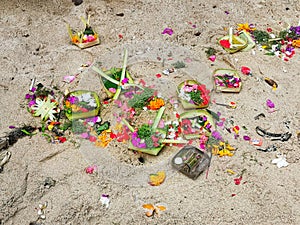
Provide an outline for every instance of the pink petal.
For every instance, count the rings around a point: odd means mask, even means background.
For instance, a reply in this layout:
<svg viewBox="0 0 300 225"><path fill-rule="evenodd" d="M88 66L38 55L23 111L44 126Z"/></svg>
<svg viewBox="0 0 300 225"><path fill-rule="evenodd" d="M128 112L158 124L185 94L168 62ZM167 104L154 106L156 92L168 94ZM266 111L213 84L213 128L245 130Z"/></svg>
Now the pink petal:
<svg viewBox="0 0 300 225"><path fill-rule="evenodd" d="M214 62L216 60L216 56L215 55L211 55L209 58L210 61Z"/></svg>
<svg viewBox="0 0 300 225"><path fill-rule="evenodd" d="M64 76L63 81L67 83L70 83L74 81L75 80L75 76L70 76L72 75L68 76Z"/></svg>

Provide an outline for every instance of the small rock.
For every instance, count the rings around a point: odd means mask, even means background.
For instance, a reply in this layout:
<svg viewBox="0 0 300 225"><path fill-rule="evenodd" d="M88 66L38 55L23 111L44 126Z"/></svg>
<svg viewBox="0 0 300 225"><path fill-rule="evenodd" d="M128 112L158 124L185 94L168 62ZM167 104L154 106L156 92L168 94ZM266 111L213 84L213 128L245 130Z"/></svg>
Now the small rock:
<svg viewBox="0 0 300 225"><path fill-rule="evenodd" d="M44 187L48 189L52 187L53 186L55 186L56 182L55 180L50 177L47 177L44 182Z"/></svg>
<svg viewBox="0 0 300 225"><path fill-rule="evenodd" d="M72 0L72 2L73 2L75 6L77 6L83 3L83 0Z"/></svg>

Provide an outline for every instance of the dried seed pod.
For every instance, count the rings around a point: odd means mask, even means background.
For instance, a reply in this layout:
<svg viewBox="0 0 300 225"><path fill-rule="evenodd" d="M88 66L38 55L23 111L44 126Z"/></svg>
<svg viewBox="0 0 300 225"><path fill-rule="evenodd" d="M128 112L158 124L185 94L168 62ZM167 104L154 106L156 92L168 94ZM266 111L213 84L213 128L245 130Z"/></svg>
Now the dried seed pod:
<svg viewBox="0 0 300 225"><path fill-rule="evenodd" d="M278 86L278 84L273 80L269 78L265 77L264 79L266 83L273 87L275 90Z"/></svg>

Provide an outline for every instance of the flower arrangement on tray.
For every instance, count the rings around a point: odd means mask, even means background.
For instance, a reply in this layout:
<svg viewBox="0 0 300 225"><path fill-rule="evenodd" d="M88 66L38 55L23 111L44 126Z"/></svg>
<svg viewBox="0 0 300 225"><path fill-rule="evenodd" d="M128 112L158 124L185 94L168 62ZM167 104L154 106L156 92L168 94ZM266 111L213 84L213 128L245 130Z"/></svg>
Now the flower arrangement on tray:
<svg viewBox="0 0 300 225"><path fill-rule="evenodd" d="M72 43L83 49L84 48L90 47L96 45L100 43L99 36L97 32L90 26L90 17L89 15L87 20L85 20L82 16L81 19L82 21L85 26L85 29L82 31L76 32L72 30L69 24L67 26L69 35Z"/></svg>
<svg viewBox="0 0 300 225"><path fill-rule="evenodd" d="M65 97L64 105L65 113L68 119L71 120L85 118L96 116L98 115L100 108L100 101L98 96L95 92L82 90L71 92Z"/></svg>
<svg viewBox="0 0 300 225"><path fill-rule="evenodd" d="M210 92L211 91L207 90L205 85L198 82L194 80L186 80L178 85L177 90L178 96L180 99L182 104L185 109L198 108L204 108L208 107L210 99L210 95L209 97Z"/></svg>
<svg viewBox="0 0 300 225"><path fill-rule="evenodd" d="M129 142L129 149L130 149L146 153L153 155L157 155L165 145L162 141L166 137L167 133L167 129L164 127L158 128L159 123L161 119L165 109L165 107L161 107L158 111L154 121L152 125L150 126L147 122L146 124L142 124L139 128L135 129L124 119L123 122L129 129L131 132L131 139Z"/></svg>
<svg viewBox="0 0 300 225"><path fill-rule="evenodd" d="M181 129L183 134L186 139L191 139L200 138L204 133L207 137L208 136L212 133L211 132L215 130L215 126L212 114L205 110L197 109L199 110L193 110L185 112L181 114L180 115L180 123Z"/></svg>
<svg viewBox="0 0 300 225"><path fill-rule="evenodd" d="M300 48L300 26L292 26L284 22L280 22L273 30L270 26L265 30L259 30L252 24L244 23L246 24L238 24L237 32L233 33L233 28L229 28L229 34L223 37L218 40L218 44L222 46L224 50L230 53L234 53L238 51L247 51L251 49L256 45L260 51L264 50L266 55L275 55L281 58L285 61L287 61L292 58L295 53L295 48Z"/></svg>
<svg viewBox="0 0 300 225"><path fill-rule="evenodd" d="M236 93L240 92L242 86L242 82L241 79L238 74L237 71L229 69L216 69L213 74L214 84L216 91L227 92L236 92Z"/></svg>
<svg viewBox="0 0 300 225"><path fill-rule="evenodd" d="M152 124L148 123L143 123L137 128L133 128L126 119L121 120L123 123L130 131L129 149L137 151L146 153L152 155L157 155L163 148L167 144L184 144L188 141L181 139L173 139L169 138L169 130L170 124L164 123L162 117L166 108L163 106L158 109L155 119Z"/></svg>

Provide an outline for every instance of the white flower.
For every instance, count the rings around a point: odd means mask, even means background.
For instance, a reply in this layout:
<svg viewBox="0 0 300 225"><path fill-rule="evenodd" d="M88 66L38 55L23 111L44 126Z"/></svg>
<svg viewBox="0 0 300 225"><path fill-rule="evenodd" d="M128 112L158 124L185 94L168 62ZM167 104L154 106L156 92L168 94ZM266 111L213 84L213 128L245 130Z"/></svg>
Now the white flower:
<svg viewBox="0 0 300 225"><path fill-rule="evenodd" d="M190 101L191 99L190 95L185 92L183 88L181 88L180 90L180 94L179 92L178 97L184 99L182 100Z"/></svg>
<svg viewBox="0 0 300 225"><path fill-rule="evenodd" d="M278 168L285 167L289 165L289 164L286 160L286 156L282 154L278 154L276 159L274 159L273 158L272 163L277 165Z"/></svg>
<svg viewBox="0 0 300 225"><path fill-rule="evenodd" d="M33 109L35 111L34 116L41 116L42 120L47 120L48 118L52 121L56 119L55 118L54 114L58 112L58 110L56 107L56 102L51 102L49 96L46 101L46 99L43 100L39 98L36 99L36 104L31 107L31 109Z"/></svg>

